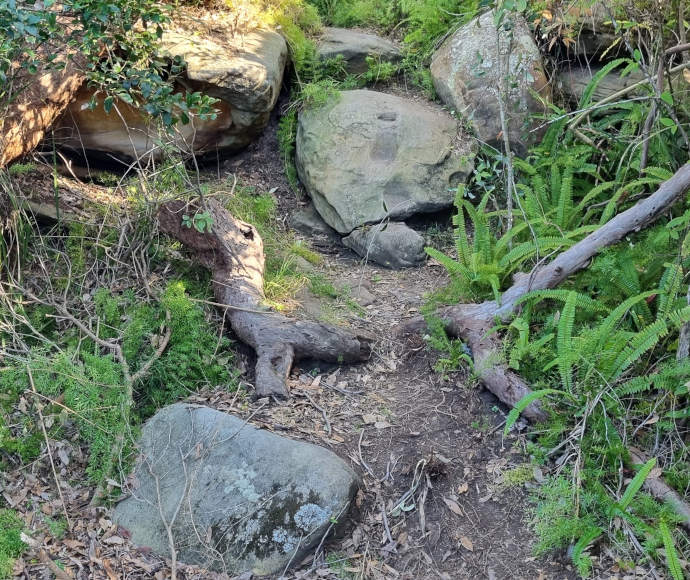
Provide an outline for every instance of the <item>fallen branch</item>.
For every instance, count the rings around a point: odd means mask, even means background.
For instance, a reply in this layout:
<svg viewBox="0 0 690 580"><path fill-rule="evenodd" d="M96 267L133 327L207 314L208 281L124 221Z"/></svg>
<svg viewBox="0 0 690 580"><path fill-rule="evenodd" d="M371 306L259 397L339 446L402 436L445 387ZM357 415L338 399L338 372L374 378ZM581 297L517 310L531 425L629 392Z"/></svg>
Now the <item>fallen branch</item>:
<svg viewBox="0 0 690 580"><path fill-rule="evenodd" d="M288 397L287 380L294 361L309 358L335 363L348 363L366 360L370 354L372 337L360 332L356 334L330 325L291 319L264 307L263 281L264 265L263 243L256 229L251 225L236 219L215 198L205 201L204 210L209 212L213 224L212 231L203 233L182 224L182 213L194 214L198 208L186 206L182 201L170 202L163 205L158 214L161 231L174 237L194 251L199 262L212 271L214 293L217 305L223 308L233 330L239 339L253 348L257 355L255 384L257 396Z"/></svg>
<svg viewBox="0 0 690 580"><path fill-rule="evenodd" d="M514 276L514 284L503 293L500 305L495 301L487 301L480 304L463 304L442 308L436 313L443 319L447 332L466 341L473 352L475 371L487 388L502 401L511 407L532 391L522 379L501 363L500 345L494 336L487 336L487 332L494 324L495 318L505 322L513 316L517 301L530 291L554 288L571 275L584 268L595 255L605 248L616 243L629 234L645 228L670 209L690 188L690 163L682 167L654 193L620 214L573 246L560 254L548 264L536 268L529 274L521 273ZM546 417L538 402L533 402L522 414L530 420L541 421ZM425 328L426 324L422 318L416 318L404 325L403 332L409 332Z"/></svg>
<svg viewBox="0 0 690 580"><path fill-rule="evenodd" d="M504 293L500 304L495 301L487 301L480 304L463 304L442 308L437 313L442 319L448 333L467 342L472 350L476 373L488 389L502 401L512 407L521 399L532 391L521 377L507 368L502 361L499 341L493 336L486 335L497 319L505 323L513 316L517 301L530 291L554 288L571 275L585 267L595 255L605 248L614 244L630 234L641 230L653 223L683 197L690 188L690 163L687 163L648 197L621 213L547 264L536 268L529 274L521 273L514 276L514 284ZM686 527L690 526L690 507L661 480L657 479L646 484L649 492L662 501L669 500L684 518ZM534 421L544 420L547 416L536 400L522 412L525 417ZM425 328L426 324L423 318L415 318L401 328L406 333Z"/></svg>

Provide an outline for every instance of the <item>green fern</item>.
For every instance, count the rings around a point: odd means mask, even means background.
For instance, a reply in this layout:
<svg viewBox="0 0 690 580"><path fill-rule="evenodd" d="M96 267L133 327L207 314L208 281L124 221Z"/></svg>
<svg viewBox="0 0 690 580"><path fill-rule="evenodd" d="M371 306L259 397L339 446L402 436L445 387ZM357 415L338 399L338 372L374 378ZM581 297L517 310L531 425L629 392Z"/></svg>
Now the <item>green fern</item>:
<svg viewBox="0 0 690 580"><path fill-rule="evenodd" d="M558 367L564 389L568 392L572 392L572 372L575 359L575 354L572 347L572 336L574 327L577 296L576 292L570 292L562 309L558 325L556 344L557 342Z"/></svg>
<svg viewBox="0 0 690 580"><path fill-rule="evenodd" d="M617 506L622 512L626 511L632 502L635 496L641 488L647 478L652 470L656 465L656 458L653 457L646 462L627 486Z"/></svg>
<svg viewBox="0 0 690 580"><path fill-rule="evenodd" d="M666 563L673 580L684 580L684 575L683 570L677 553L675 548L675 544L671 533L666 523L663 520L659 522L659 531L662 537L666 559Z"/></svg>
<svg viewBox="0 0 690 580"><path fill-rule="evenodd" d="M504 436L507 436L510 430L518 419L521 413L532 403L546 396L554 394L563 395L568 394L555 389L541 389L543 390L532 391L520 399L511 410L507 416L504 431Z"/></svg>

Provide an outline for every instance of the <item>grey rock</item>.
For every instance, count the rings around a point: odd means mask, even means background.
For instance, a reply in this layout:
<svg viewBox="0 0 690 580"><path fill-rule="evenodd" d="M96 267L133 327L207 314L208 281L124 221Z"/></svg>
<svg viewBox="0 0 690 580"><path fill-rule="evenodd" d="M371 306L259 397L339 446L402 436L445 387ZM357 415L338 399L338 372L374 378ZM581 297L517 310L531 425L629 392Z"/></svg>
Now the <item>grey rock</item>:
<svg viewBox="0 0 690 580"><path fill-rule="evenodd" d="M199 83L204 92L218 98L243 111L262 113L272 110L278 98L288 54L286 42L280 34L267 30L257 30L233 37L229 34L224 35L222 42L189 33L168 30L164 32L160 42L162 55L183 57L187 65L186 74L190 80Z"/></svg>
<svg viewBox="0 0 690 580"><path fill-rule="evenodd" d="M588 67L577 65L565 65L568 67L558 72L558 80L562 91L572 102L578 103L582 97L587 87L591 83L593 76L600 71L602 67ZM606 74L599 82L592 93L592 101L597 102L633 84L645 79L644 74L640 71L634 71L624 77L620 76L620 71ZM639 87L638 94L644 92L645 87Z"/></svg>
<svg viewBox="0 0 690 580"><path fill-rule="evenodd" d="M240 419L206 407L176 403L158 412L143 428L132 496L118 504L113 513L114 522L130 531L134 543L164 556L169 556L168 540L159 508L168 524L179 510L172 526L174 541L180 561L233 575L249 571L257 575L268 575L283 570L289 562L298 563L321 538L333 518L341 518L359 484L356 474L332 452L314 445L288 439L253 427Z"/></svg>
<svg viewBox="0 0 690 580"><path fill-rule="evenodd" d="M586 60L591 60L595 62L607 51L607 59L615 58L625 51L625 43L621 42L615 44L618 38L611 20L610 13L618 12L616 4L621 4L616 0L608 2L608 9L604 2L598 0L592 3L570 3L564 4L565 10L561 17L563 22L573 33L574 42L567 45L567 50L570 55L580 57ZM623 13L619 15L627 19Z"/></svg>
<svg viewBox="0 0 690 580"><path fill-rule="evenodd" d="M324 60L336 58L341 55L345 62L346 71L355 74L359 74L367 71L368 67L366 56L372 56L381 61L398 62L402 57L399 47L393 42L370 33L340 28L325 28L321 38L318 43L317 51L320 58Z"/></svg>
<svg viewBox="0 0 690 580"><path fill-rule="evenodd" d="M354 231L348 236L343 239L343 244L351 249L361 256L376 263L392 269L396 269L417 266L425 261L425 242L423 237L403 223L393 222L360 228Z"/></svg>
<svg viewBox="0 0 690 580"><path fill-rule="evenodd" d="M457 185L465 182L473 166L474 141L461 131L455 119L439 107L373 91L356 90L340 92L340 98L322 107L303 110L299 117L296 145L296 163L299 176L321 217L332 227L343 235L362 225L380 222L383 218L403 219L418 213L434 212L452 205Z"/></svg>
<svg viewBox="0 0 690 580"><path fill-rule="evenodd" d="M316 210L312 203L293 214L290 218L289 223L292 228L301 233L308 236L326 236L330 238L337 238L336 231L326 223Z"/></svg>
<svg viewBox="0 0 690 580"><path fill-rule="evenodd" d="M441 100L463 117L470 119L479 138L493 145L502 145L501 135L502 131L498 95L503 84L509 88L505 109L506 121L511 144L519 153L524 153L527 147L541 136L541 132L529 132L541 122L530 119L532 114L544 112L544 107L532 92L540 93L544 99L550 99L550 91L538 48L525 21L518 17L513 28L507 80L497 54L499 50L503 54L508 51L509 34L502 30L500 36L500 49L492 12L488 12L461 27L441 45L432 58L431 73L434 86Z"/></svg>

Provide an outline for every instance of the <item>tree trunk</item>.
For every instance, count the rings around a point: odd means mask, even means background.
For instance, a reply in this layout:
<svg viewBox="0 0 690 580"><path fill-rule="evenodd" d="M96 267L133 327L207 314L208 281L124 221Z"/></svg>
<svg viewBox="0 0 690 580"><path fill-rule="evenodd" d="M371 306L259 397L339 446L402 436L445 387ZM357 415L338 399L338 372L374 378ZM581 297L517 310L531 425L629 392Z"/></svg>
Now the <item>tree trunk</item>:
<svg viewBox="0 0 690 580"><path fill-rule="evenodd" d="M0 168L33 150L41 141L53 123L66 107L82 84L85 78L79 67L83 57L68 54L58 58L49 70L44 70L34 75L20 74L13 84L20 86L20 91L0 114ZM64 68L57 70L51 68L59 63L64 63ZM66 48L62 47L61 51L66 52Z"/></svg>
<svg viewBox="0 0 690 580"><path fill-rule="evenodd" d="M264 257L262 240L254 227L235 218L215 200L207 200L204 209L210 213L213 220L212 232L201 233L182 224L182 214L193 215L198 208L186 206L183 202L169 202L162 207L159 213L160 230L171 235L194 251L200 263L212 270L214 293L218 304L227 305L227 317L233 330L240 340L251 346L256 352L256 395L262 396L288 397L286 382L294 361L309 358L335 363L366 361L370 354L372 338L361 333L355 334L333 326L288 318L265 307L263 289Z"/></svg>

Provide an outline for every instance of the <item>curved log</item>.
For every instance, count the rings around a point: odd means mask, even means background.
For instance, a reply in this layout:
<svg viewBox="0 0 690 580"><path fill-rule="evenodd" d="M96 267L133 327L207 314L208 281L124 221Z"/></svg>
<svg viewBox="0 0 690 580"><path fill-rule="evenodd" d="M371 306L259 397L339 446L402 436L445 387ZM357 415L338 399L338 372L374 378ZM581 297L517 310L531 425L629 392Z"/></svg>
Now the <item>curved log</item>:
<svg viewBox="0 0 690 580"><path fill-rule="evenodd" d="M361 333L356 334L330 325L292 319L264 307L263 281L264 265L263 243L256 229L251 225L236 219L217 200L208 200L203 208L211 214L213 223L211 232L201 233L182 224L183 213L193 215L198 208L179 201L165 203L158 214L161 231L174 237L193 250L200 263L212 271L214 293L218 304L227 305L226 315L237 337L256 351L256 395L261 396L288 397L287 378L294 362L305 357L336 363L365 361L370 355L372 338Z"/></svg>

